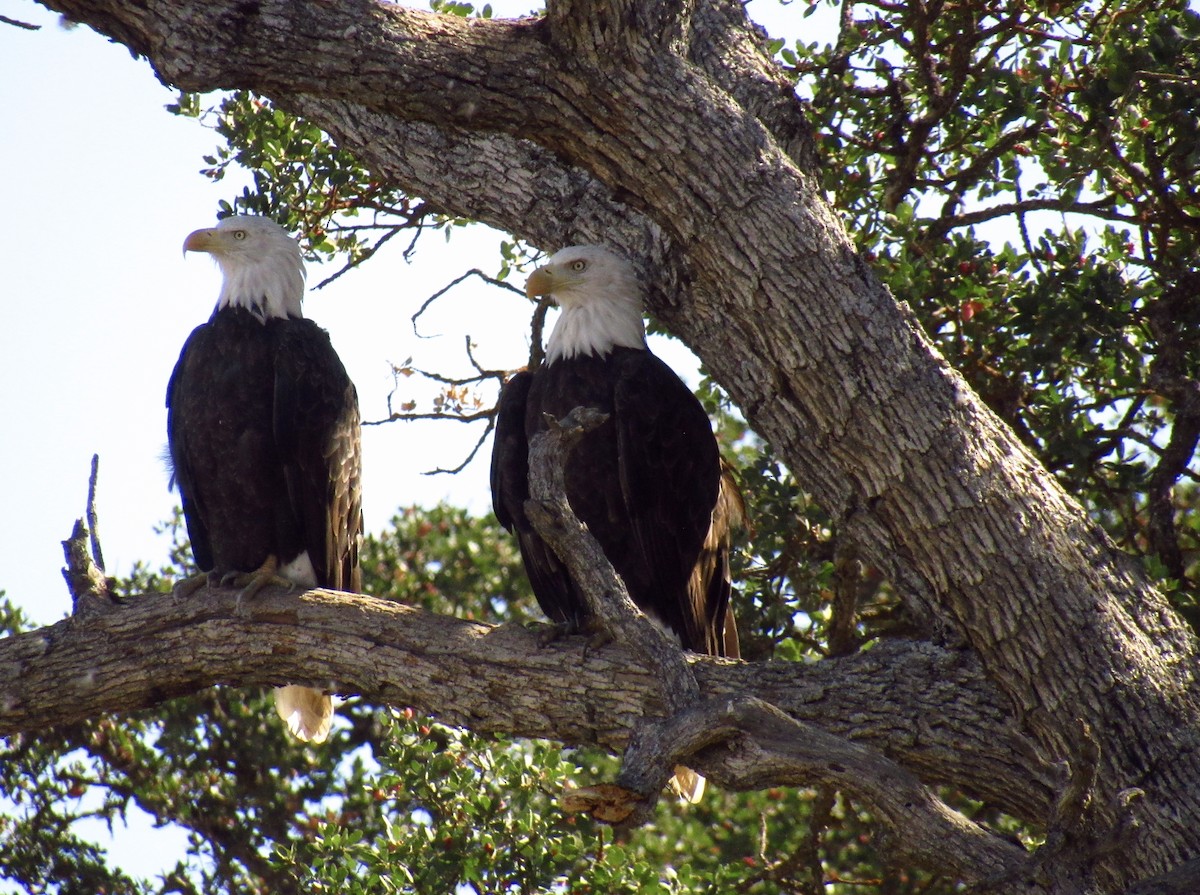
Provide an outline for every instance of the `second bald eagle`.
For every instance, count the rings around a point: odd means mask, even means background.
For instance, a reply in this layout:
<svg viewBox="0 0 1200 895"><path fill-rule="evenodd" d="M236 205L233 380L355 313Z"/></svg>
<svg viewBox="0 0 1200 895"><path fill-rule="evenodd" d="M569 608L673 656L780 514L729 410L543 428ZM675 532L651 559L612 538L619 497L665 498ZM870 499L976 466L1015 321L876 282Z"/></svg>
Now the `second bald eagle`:
<svg viewBox="0 0 1200 895"><path fill-rule="evenodd" d="M586 434L568 458L565 474L567 497L576 515L588 526L641 610L676 637L686 650L720 656L738 657L737 634L729 604L731 586L729 566L730 528L742 513L735 487L723 478L717 443L702 405L675 373L648 350L642 317L642 291L631 264L605 248L578 245L561 250L528 278L528 295L550 295L563 310L547 344L546 361L536 370L517 373L506 385L500 398L491 473L494 509L500 522L515 534L540 608L554 621L585 629L590 626L582 596L561 561L530 525L522 506L528 498L528 442L546 427L544 413L560 419L577 406L593 406L610 416L602 426ZM695 800L702 789L702 778L692 785L680 774L683 794Z"/></svg>

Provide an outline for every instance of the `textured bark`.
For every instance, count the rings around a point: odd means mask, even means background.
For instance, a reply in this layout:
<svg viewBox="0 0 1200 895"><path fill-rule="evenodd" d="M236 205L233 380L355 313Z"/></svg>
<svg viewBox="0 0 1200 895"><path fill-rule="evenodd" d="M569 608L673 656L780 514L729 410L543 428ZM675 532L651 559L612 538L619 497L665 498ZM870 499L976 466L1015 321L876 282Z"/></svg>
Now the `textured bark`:
<svg viewBox="0 0 1200 895"><path fill-rule="evenodd" d="M736 2L559 1L542 18L514 22L453 19L363 0L331 4L230 0L202 3L44 0L148 57L163 80L192 90L249 87L310 118L383 175L448 211L486 221L547 248L578 241L604 241L634 256L646 277L651 311L688 344L868 560L885 570L933 633L961 646L1047 762L1067 762L1089 786L1044 819L1059 825L1040 871L1048 891L1118 891L1200 854L1200 702L1195 685L1196 643L1166 603L936 354L907 313L867 270L810 176L811 158L805 122ZM937 730L958 709L957 693L947 705L932 706L923 724ZM972 743L958 765L985 761L983 744ZM559 739L574 736L564 718Z"/></svg>
<svg viewBox="0 0 1200 895"><path fill-rule="evenodd" d="M752 697L709 700L671 718L665 724L640 728L625 755L622 774L639 765L643 752L651 756L650 764L661 764L653 778L658 789L675 761L691 761L700 749L728 745L717 760L723 784L739 788L759 788L771 785L834 785L868 808L893 832L892 851L970 883L1007 875L1028 877L1029 862L1020 846L988 832L942 802L908 770L878 753L787 715L769 704ZM1025 878L1022 892L1041 891L1040 887Z"/></svg>
<svg viewBox="0 0 1200 895"><path fill-rule="evenodd" d="M45 628L0 640L0 737L113 712L132 711L212 685L269 686L292 682L432 712L445 722L480 731L621 749L642 719L666 712L661 677L618 642L588 649L584 637L567 637L543 646L538 631L511 624L496 626L446 617L369 596L317 590L301 594L268 589L236 610L237 591L203 589L183 599L167 594L146 594L101 614L74 617ZM951 784L1018 817L1034 820L1047 816L1055 783L1052 769L1038 764L1032 743L1013 730L996 689L985 680L969 654L920 642L894 641L857 656L811 665L777 661L755 665L688 655L704 698L750 694L777 706L795 718L877 750L916 772L925 782Z"/></svg>

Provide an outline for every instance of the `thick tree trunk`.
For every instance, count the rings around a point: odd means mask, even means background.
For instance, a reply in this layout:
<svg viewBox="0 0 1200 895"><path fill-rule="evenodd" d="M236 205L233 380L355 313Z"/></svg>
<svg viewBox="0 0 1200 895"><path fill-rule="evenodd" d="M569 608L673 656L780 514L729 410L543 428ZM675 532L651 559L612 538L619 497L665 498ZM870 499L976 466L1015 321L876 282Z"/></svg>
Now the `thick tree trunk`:
<svg viewBox="0 0 1200 895"><path fill-rule="evenodd" d="M811 176L811 153L800 111L735 2L554 2L544 18L512 22L454 19L361 0L332 4L228 0L205 3L44 0L49 5L145 54L165 81L190 90L252 88L316 122L382 175L451 212L486 221L548 248L583 241L609 242L639 260L653 312L694 351L866 557L884 569L933 633L966 649L1046 762L1068 762L1073 770L1040 871L1047 891L1118 891L1200 854L1200 701L1195 684L1196 644L1165 602L938 356L907 313L864 266ZM957 706L931 707L929 730L950 722ZM961 761L985 761L985 751L971 747Z"/></svg>

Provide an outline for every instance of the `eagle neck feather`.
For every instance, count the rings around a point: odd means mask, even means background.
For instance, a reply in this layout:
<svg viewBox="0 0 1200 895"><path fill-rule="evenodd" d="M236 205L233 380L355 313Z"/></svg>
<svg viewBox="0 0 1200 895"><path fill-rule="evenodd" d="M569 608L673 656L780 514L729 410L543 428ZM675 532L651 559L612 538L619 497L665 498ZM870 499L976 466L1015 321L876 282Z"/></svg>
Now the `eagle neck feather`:
<svg viewBox="0 0 1200 895"><path fill-rule="evenodd" d="M262 322L272 318L303 317L302 304L304 288L304 272L298 258L268 256L251 264L222 263L223 282L216 309L231 308L244 308Z"/></svg>
<svg viewBox="0 0 1200 895"><path fill-rule="evenodd" d="M547 363L584 355L606 356L616 347L646 349L645 332L641 314L640 303L636 297L629 300L620 299L565 305L547 343Z"/></svg>

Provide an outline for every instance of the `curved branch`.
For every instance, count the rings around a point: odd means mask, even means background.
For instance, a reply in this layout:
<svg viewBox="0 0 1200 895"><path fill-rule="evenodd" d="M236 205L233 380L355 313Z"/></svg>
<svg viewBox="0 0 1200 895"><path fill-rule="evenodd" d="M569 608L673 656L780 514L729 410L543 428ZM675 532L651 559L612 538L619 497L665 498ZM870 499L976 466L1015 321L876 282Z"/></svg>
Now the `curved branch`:
<svg viewBox="0 0 1200 895"><path fill-rule="evenodd" d="M605 243L623 250L631 257L659 263L666 253L657 226L622 203L612 190L583 169L566 164L561 157L529 141L500 133L481 134L450 126L407 121L376 112L357 102L304 95L275 98L279 107L318 122L340 144L352 149L367 166L412 194L424 197L431 206L520 235L535 245L553 249L574 243Z"/></svg>
<svg viewBox="0 0 1200 895"><path fill-rule="evenodd" d="M807 723L799 722L768 703L752 697L710 700L656 726L653 745L636 738L639 752L664 753L671 762L694 762L696 756L714 756L705 772L718 768L712 780L730 789L751 789L779 783L797 786L830 783L867 806L889 828L891 848L920 863L971 883L1002 874L1016 875L1029 864L1025 849L988 831L947 806L911 773L880 754ZM1045 890L1032 884L1021 890L1031 895ZM635 750L632 745L626 757L627 763Z"/></svg>
<svg viewBox="0 0 1200 895"><path fill-rule="evenodd" d="M185 599L154 593L136 596L96 617L72 617L55 625L0 640L0 737L104 714L143 708L214 685L273 686L288 681L360 695L366 700L427 710L448 723L481 732L543 738L620 750L641 719L665 715L660 679L619 643L588 649L585 637L568 637L542 647L538 633L514 624L495 626L448 617L369 596L327 591L296 593L268 587L237 611L237 591L204 587ZM1035 822L1050 810L1054 775L1036 760L1033 745L1012 730L999 695L968 656L928 645L897 641L859 655L813 664L774 662L751 665L688 655L704 698L749 694L773 703L793 717L878 749L931 783L951 784L1016 816Z"/></svg>

